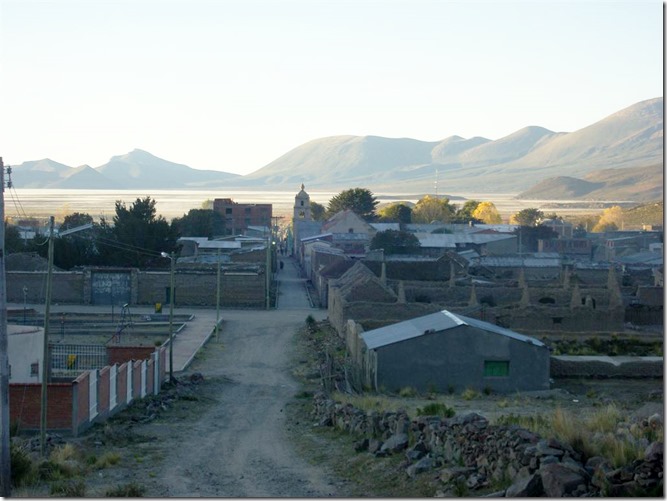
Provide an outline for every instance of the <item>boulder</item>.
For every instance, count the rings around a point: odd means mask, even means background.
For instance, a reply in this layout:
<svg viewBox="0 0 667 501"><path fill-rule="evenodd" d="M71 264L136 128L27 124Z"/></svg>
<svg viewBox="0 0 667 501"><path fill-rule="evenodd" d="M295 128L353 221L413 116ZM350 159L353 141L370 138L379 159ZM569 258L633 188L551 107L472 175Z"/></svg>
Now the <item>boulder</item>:
<svg viewBox="0 0 667 501"><path fill-rule="evenodd" d="M534 474L522 474L518 476L510 487L506 489L505 496L508 497L541 497L544 493L542 481L540 474Z"/></svg>
<svg viewBox="0 0 667 501"><path fill-rule="evenodd" d="M404 433L396 433L388 438L382 445L380 449L382 451L391 452L389 453L399 452L407 448L409 442L408 435Z"/></svg>
<svg viewBox="0 0 667 501"><path fill-rule="evenodd" d="M406 469L406 473L412 478L419 474L432 470L434 467L434 460L428 456L423 458L416 463L411 465Z"/></svg>
<svg viewBox="0 0 667 501"><path fill-rule="evenodd" d="M574 471L566 466L559 463L551 463L540 467L539 472L542 479L542 484L547 497L559 497L571 496L574 491L581 485L586 486L586 477L580 472Z"/></svg>

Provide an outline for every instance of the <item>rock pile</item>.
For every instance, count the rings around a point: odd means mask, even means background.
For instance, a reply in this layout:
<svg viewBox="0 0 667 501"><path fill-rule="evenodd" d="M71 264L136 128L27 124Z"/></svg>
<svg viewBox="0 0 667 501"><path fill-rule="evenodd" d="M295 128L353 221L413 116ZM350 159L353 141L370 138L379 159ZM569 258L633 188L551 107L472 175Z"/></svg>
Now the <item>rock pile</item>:
<svg viewBox="0 0 667 501"><path fill-rule="evenodd" d="M492 490L495 485L505 487L493 495L511 497L531 497L538 496L557 497L624 496L662 492L663 480L663 444L657 441L647 446L643 459L615 470L606 459L599 457L585 459L570 446L555 439L545 439L527 430L514 425L491 425L485 417L475 413L446 418L423 415L411 421L406 412L366 412L351 405L335 402L321 392L314 396L313 414L320 426L330 426L363 437L355 445L357 452L366 451L380 457L402 452L406 457L406 474L412 477L424 472L435 471L442 486L440 493L448 497L457 495L463 486L467 491Z"/></svg>

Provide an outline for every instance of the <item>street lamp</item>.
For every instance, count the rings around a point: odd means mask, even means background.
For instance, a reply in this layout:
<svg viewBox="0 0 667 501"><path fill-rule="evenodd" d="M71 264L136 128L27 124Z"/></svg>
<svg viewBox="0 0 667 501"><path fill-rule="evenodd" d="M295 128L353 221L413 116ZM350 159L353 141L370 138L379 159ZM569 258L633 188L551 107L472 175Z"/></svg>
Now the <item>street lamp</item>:
<svg viewBox="0 0 667 501"><path fill-rule="evenodd" d="M23 318L23 323L25 326L26 322L26 318L27 300L27 294L28 290L27 286L23 286L22 290L23 292L24 299Z"/></svg>
<svg viewBox="0 0 667 501"><path fill-rule="evenodd" d="M169 324L169 379L170 383L173 382L173 313L175 297L174 282L175 260L174 253L169 254L165 252L161 252L161 257L170 259L170 301Z"/></svg>

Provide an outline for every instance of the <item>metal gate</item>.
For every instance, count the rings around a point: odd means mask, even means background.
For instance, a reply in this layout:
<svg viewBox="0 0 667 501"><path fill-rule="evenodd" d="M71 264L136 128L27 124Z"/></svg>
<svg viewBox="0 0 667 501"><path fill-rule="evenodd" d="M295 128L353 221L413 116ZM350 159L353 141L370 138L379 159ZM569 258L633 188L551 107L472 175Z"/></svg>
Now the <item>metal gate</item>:
<svg viewBox="0 0 667 501"><path fill-rule="evenodd" d="M97 271L92 273L91 282L92 287L91 296L91 302L95 305L113 305L126 304L131 302L131 274L128 272L105 272Z"/></svg>

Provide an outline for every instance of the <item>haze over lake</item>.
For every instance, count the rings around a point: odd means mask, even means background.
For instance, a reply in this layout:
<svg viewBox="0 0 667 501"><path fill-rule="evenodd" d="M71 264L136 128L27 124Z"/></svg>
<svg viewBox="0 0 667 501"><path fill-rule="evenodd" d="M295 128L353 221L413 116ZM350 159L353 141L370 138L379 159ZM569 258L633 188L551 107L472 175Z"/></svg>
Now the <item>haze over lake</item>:
<svg viewBox="0 0 667 501"><path fill-rule="evenodd" d="M41 189L9 189L5 191L5 216L11 219L27 216L45 218L53 215L60 220L66 215L76 212L88 213L97 219L103 216L109 220L115 215L115 202L121 199L128 207L138 198L149 196L155 200L158 213L169 220L175 217L181 217L191 209L201 208L204 201L219 198L230 198L237 203L273 203L273 215L291 217L295 196L300 188L290 191L235 191L149 190L67 190ZM546 204L563 203L574 203L581 204L581 201L514 200L516 194L448 193L448 195L483 201L493 201L504 219L526 207L542 207ZM420 194L374 193L380 203L402 200L416 202L420 198ZM311 200L326 206L331 198L340 192L310 192L306 185L306 190L310 194ZM594 209L568 208L555 210L558 214L590 212ZM464 201L453 199L453 203L460 204Z"/></svg>

